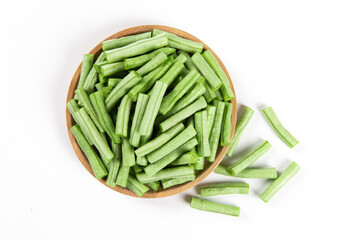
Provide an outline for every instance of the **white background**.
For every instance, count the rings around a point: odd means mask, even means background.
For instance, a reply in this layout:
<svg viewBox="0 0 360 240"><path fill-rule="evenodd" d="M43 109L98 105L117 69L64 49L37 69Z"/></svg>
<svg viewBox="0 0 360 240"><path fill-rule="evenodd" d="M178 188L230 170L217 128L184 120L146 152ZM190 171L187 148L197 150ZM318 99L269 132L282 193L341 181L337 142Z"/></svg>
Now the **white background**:
<svg viewBox="0 0 360 240"><path fill-rule="evenodd" d="M360 115L359 111L360 51L360 2L343 0L221 1L38 1L2 1L0 18L1 30L1 108L0 239L229 239L359 239L359 179L360 159L359 155ZM198 211L189 207L188 196L197 194L194 188L178 195L162 199L138 199L119 194L102 185L85 170L74 153L67 135L65 123L65 99L70 80L84 53L108 36L125 28L145 24L162 24L182 29L196 36L208 44L224 62L234 82L239 105L247 105L257 111L240 143L236 155L241 154L263 139L269 140L274 147L257 162L258 166L275 166L280 172L293 160L303 168L267 205L257 197L268 186L268 181L250 180L251 192L248 196L213 197L215 201L241 206L240 218ZM299 139L300 144L291 150L271 130L258 110L264 106L272 106L285 126ZM205 182L233 180L213 173Z"/></svg>

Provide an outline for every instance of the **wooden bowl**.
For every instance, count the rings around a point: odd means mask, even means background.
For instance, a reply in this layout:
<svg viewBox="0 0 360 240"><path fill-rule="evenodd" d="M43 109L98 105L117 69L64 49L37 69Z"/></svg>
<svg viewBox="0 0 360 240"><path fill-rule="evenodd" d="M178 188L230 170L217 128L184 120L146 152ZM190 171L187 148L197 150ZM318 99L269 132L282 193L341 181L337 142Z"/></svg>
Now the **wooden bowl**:
<svg viewBox="0 0 360 240"><path fill-rule="evenodd" d="M141 197L144 198L159 198L174 195L182 192L196 185L208 176L217 166L220 163L228 149L228 147L223 147L219 146L215 161L212 163L205 161L205 166L203 171L197 171L196 178L194 181L175 186L164 190L159 189L159 191L157 192L150 190ZM207 45L197 38L188 33L178 29L170 27L158 25L143 25L126 29L118 32L110 36L104 40L114 39L130 35L137 34L153 30L154 28L169 32L190 40L203 43L204 45L204 50L210 50L214 55L229 79L231 88L235 95L234 88L230 77L224 65L218 57ZM75 123L69 111L66 108L66 119L68 134L74 150L79 159L86 169L95 177L90 165L86 157L83 153L76 141L70 129ZM81 69L81 63L80 63L71 81L67 96L66 103L72 99L78 82ZM232 118L231 125L232 123L231 138L234 133L237 115L237 107L236 96L231 102L233 105ZM116 191L130 196L139 197L128 189L117 186L115 187L111 187L105 184L105 179L98 180L108 187ZM102 50L101 42L92 49L89 53L95 55L96 59Z"/></svg>

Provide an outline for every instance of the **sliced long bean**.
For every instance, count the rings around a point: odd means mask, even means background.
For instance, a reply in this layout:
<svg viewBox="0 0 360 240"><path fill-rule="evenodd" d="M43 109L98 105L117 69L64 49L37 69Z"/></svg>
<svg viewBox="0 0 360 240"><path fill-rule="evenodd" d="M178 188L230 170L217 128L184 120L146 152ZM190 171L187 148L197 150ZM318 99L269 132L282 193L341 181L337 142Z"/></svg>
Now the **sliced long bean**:
<svg viewBox="0 0 360 240"><path fill-rule="evenodd" d="M93 90L98 80L98 75L94 67L92 67L87 76L82 87L87 93L91 93ZM94 64L96 64L105 60L105 54L102 52L98 57Z"/></svg>
<svg viewBox="0 0 360 240"><path fill-rule="evenodd" d="M157 55L162 52L168 55L176 51L175 49L167 47L163 47L165 48L160 48L150 53L146 54L131 58L128 58L124 60L125 69L133 69L139 67L143 65L149 61Z"/></svg>
<svg viewBox="0 0 360 240"><path fill-rule="evenodd" d="M115 187L116 185L116 180L120 166L121 156L121 145L112 143L112 149L115 156L114 157L110 162L109 165L109 173L106 180L106 184L112 187Z"/></svg>
<svg viewBox="0 0 360 240"><path fill-rule="evenodd" d="M219 183L207 185L201 187L200 190L201 197L207 197L220 195L237 194L248 194L249 190L249 184L241 182L227 182L225 183Z"/></svg>
<svg viewBox="0 0 360 240"><path fill-rule="evenodd" d="M86 139L90 145L94 145L94 139L93 141L92 136L89 132L87 128L84 128L84 123L81 118L80 119L76 113L80 108L75 99L73 99L67 103L67 107L71 114L74 120L80 127Z"/></svg>
<svg viewBox="0 0 360 240"><path fill-rule="evenodd" d="M123 47L105 51L105 55L108 62L111 63L123 60L124 59L143 54L148 52L168 45L168 40L166 36L162 34L161 34L154 37L146 39L140 40L131 44L127 45Z"/></svg>
<svg viewBox="0 0 360 240"><path fill-rule="evenodd" d="M184 64L180 61L174 61L173 65L171 67L166 73L159 81L164 83L168 85L169 86L181 73L185 68Z"/></svg>
<svg viewBox="0 0 360 240"><path fill-rule="evenodd" d="M86 91L82 88L78 88L75 92L77 95L79 99L79 100L82 104L92 120L101 133L105 132L104 131L104 130L100 123L97 115L94 108Z"/></svg>
<svg viewBox="0 0 360 240"><path fill-rule="evenodd" d="M209 49L205 51L201 54L214 71L222 82L223 85L220 87L220 91L225 101L228 101L234 98L235 97L233 92L231 89L229 80L223 69Z"/></svg>
<svg viewBox="0 0 360 240"><path fill-rule="evenodd" d="M209 141L211 153L209 158L208 156L207 160L210 162L214 162L215 160L218 147L219 143L220 134L222 127L222 121L224 113L225 105L225 103L221 101L219 101L216 107L216 110L214 122L213 126L211 130L211 133Z"/></svg>
<svg viewBox="0 0 360 240"><path fill-rule="evenodd" d="M149 95L142 94L140 93L137 100L133 119L131 125L129 143L134 147L138 147L140 143L141 137L140 133L139 132L141 120L143 117L149 99Z"/></svg>
<svg viewBox="0 0 360 240"><path fill-rule="evenodd" d="M224 100L223 96L222 96L220 91L218 90L217 90L214 92L216 96L217 101L218 100L223 101Z"/></svg>
<svg viewBox="0 0 360 240"><path fill-rule="evenodd" d="M121 141L120 137L115 134L115 127L110 115L109 114L106 109L104 101L101 93L99 92L95 92L90 95L90 99L92 104L93 105L99 121L102 127L110 137L111 138L113 142L117 144L121 142Z"/></svg>
<svg viewBox="0 0 360 240"><path fill-rule="evenodd" d="M130 116L131 106L132 106L132 102L129 96L127 95L125 95L122 99L118 109L117 116L116 127L115 131L116 135L120 136L121 137L127 137L128 135L128 128Z"/></svg>
<svg viewBox="0 0 360 240"><path fill-rule="evenodd" d="M213 127L215 119L216 111L216 107L212 105L208 105L206 108L208 120L208 130L209 136L210 138L211 131Z"/></svg>
<svg viewBox="0 0 360 240"><path fill-rule="evenodd" d="M103 65L107 64L107 62L105 59L104 61L98 62L93 65L93 66L95 69L97 73L102 73L100 71L100 67Z"/></svg>
<svg viewBox="0 0 360 240"><path fill-rule="evenodd" d="M284 127L271 107L269 107L262 110L262 111L265 117L268 121L271 126L283 142L289 146L291 148L292 148L299 143L297 139L286 129Z"/></svg>
<svg viewBox="0 0 360 240"><path fill-rule="evenodd" d="M155 191L159 191L158 190L160 186L160 182L158 181L153 181L155 182L150 182L146 184L146 185Z"/></svg>
<svg viewBox="0 0 360 240"><path fill-rule="evenodd" d="M105 167L93 149L89 144L86 139L79 126L80 125L74 125L71 129L72 132L77 142L82 150L86 156L88 160L96 178L100 179L107 175L108 173Z"/></svg>
<svg viewBox="0 0 360 240"><path fill-rule="evenodd" d="M112 63L106 64L99 66L99 74L100 74L105 77L113 75L125 70L124 63L122 62L115 62L117 63Z"/></svg>
<svg viewBox="0 0 360 240"><path fill-rule="evenodd" d="M119 78L109 78L108 85L109 86L113 87L114 89L119 83L120 82L123 80Z"/></svg>
<svg viewBox="0 0 360 240"><path fill-rule="evenodd" d="M103 51L109 50L122 47L143 39L151 38L152 33L150 32L144 32L144 33L133 35L123 37L115 39L113 39L102 42L102 47Z"/></svg>
<svg viewBox="0 0 360 240"><path fill-rule="evenodd" d="M160 147L153 151L148 154L147 153L147 158L150 163L153 163L159 160L185 143L197 134L193 126L188 126L186 129L181 132L175 137Z"/></svg>
<svg viewBox="0 0 360 240"><path fill-rule="evenodd" d="M150 72L156 68L161 64L167 59L167 55L165 53L161 52L152 59L144 65L139 69L137 71L140 76L143 76Z"/></svg>
<svg viewBox="0 0 360 240"><path fill-rule="evenodd" d="M263 201L267 203L289 180L293 178L300 169L300 167L296 162L292 162L284 171L284 172L280 174L280 176L276 179L275 179L273 183L271 183L269 187L260 195L260 197Z"/></svg>
<svg viewBox="0 0 360 240"><path fill-rule="evenodd" d="M135 152L137 156L143 156L148 154L159 148L169 141L182 131L183 131L185 127L182 123L179 123L173 127L145 144L138 148Z"/></svg>
<svg viewBox="0 0 360 240"><path fill-rule="evenodd" d="M185 153L179 157L169 165L173 166L177 166L181 165L194 164L198 161L198 157L197 153L189 150L190 151Z"/></svg>
<svg viewBox="0 0 360 240"><path fill-rule="evenodd" d="M173 186L182 184L189 181L194 181L196 177L196 175L194 174L191 175L179 178L176 178L164 180L161 181L162 185L162 188L165 189L169 188Z"/></svg>
<svg viewBox="0 0 360 240"><path fill-rule="evenodd" d="M234 176L252 164L259 158L264 154L271 148L271 144L267 141L265 140L250 151L246 154L243 157L227 168L227 170L230 174Z"/></svg>
<svg viewBox="0 0 360 240"><path fill-rule="evenodd" d="M82 64L81 71L77 88L83 87L85 80L91 69L93 65L94 57L94 55L92 54L84 54Z"/></svg>
<svg viewBox="0 0 360 240"><path fill-rule="evenodd" d="M81 119L80 125L81 124L82 124L81 128L87 129L87 132L91 135L91 139L92 139L95 146L98 150L104 157L106 161L106 162L110 162L113 159L114 155L111 150L107 143L102 137L100 133L91 119L84 108L81 108L76 112L77 118Z"/></svg>
<svg viewBox="0 0 360 240"><path fill-rule="evenodd" d="M162 180L174 178L178 178L191 175L196 173L195 172L194 167L191 165L187 166L182 166L164 169L160 171L153 176L149 176L145 173L139 173L135 175L140 182L145 183Z"/></svg>
<svg viewBox="0 0 360 240"><path fill-rule="evenodd" d="M205 81L204 84L204 86L206 90L204 94L204 97L208 103L209 103L217 97L216 93L214 92L216 91L213 91L208 83L208 82Z"/></svg>
<svg viewBox="0 0 360 240"><path fill-rule="evenodd" d="M153 37L155 34L155 36L160 34L165 33L169 41L169 46L174 48L182 50L188 52L192 53L197 52L202 52L203 48L203 44L198 42L192 41L178 36L174 34L156 29L153 29Z"/></svg>
<svg viewBox="0 0 360 240"><path fill-rule="evenodd" d="M240 178L252 178L269 179L273 179L277 178L277 173L276 168L263 168L265 169L259 168L247 168L243 170L234 176L233 176L227 171L226 167L222 165L218 165L215 169L214 171L215 173L227 176L235 177Z"/></svg>
<svg viewBox="0 0 360 240"><path fill-rule="evenodd" d="M159 126L162 132L165 131L173 126L187 118L192 115L196 112L206 107L207 105L206 101L203 97L199 97L195 102L178 112L172 116L161 123L160 124Z"/></svg>
<svg viewBox="0 0 360 240"><path fill-rule="evenodd" d="M122 146L121 144L122 150L122 165L130 167L135 165L135 156L134 149L129 142L127 138L122 138Z"/></svg>
<svg viewBox="0 0 360 240"><path fill-rule="evenodd" d="M231 128L232 110L233 107L232 103L228 102L225 103L225 108L224 113L222 127L221 136L221 140L220 142L221 146L227 146L231 144Z"/></svg>
<svg viewBox="0 0 360 240"><path fill-rule="evenodd" d="M138 132L142 135L149 135L152 131L154 125L155 119L158 113L162 100L167 88L167 84L163 83L164 82L157 81L154 86L153 88L154 90L154 94L151 94L150 98L149 99L148 104L141 122L141 126Z"/></svg>
<svg viewBox="0 0 360 240"><path fill-rule="evenodd" d="M227 154L230 158L232 156L241 138L241 137L245 130L253 115L254 111L250 108L246 106L245 107L242 116L238 122L237 122L235 130L234 135L229 148L227 152Z"/></svg>
<svg viewBox="0 0 360 240"><path fill-rule="evenodd" d="M139 93L144 93L148 91L155 83L155 82L163 76L171 66L173 63L173 58L169 57L163 64L159 66L155 69L145 76L143 78L139 83L132 88L128 94L133 101L136 101Z"/></svg>
<svg viewBox="0 0 360 240"><path fill-rule="evenodd" d="M101 92L101 90L106 86L102 83L99 83L95 84L95 86L96 90Z"/></svg>
<svg viewBox="0 0 360 240"><path fill-rule="evenodd" d="M203 157L198 157L197 160L198 161L194 164L195 170L202 170L204 169L205 161L204 162L205 158Z"/></svg>
<svg viewBox="0 0 360 240"><path fill-rule="evenodd" d="M194 64L192 63L190 55L186 52L182 50L178 50L177 53L179 54L183 54L186 58L185 65L188 70L194 70L198 71Z"/></svg>
<svg viewBox="0 0 360 240"><path fill-rule="evenodd" d="M222 85L222 83L214 71L205 60L201 54L200 53L196 53L191 57L192 61L198 70L199 70L211 87L212 90L215 91L219 89Z"/></svg>
<svg viewBox="0 0 360 240"><path fill-rule="evenodd" d="M197 134L197 139L199 143L197 147L197 154L201 157L209 157L211 153L210 149L209 138L208 125L207 112L208 111L204 110L203 111L195 113L194 117L195 127Z"/></svg>
<svg viewBox="0 0 360 240"><path fill-rule="evenodd" d="M140 182L134 177L131 175L128 176L127 188L134 192L136 194L141 197L144 194L150 189L145 185Z"/></svg>
<svg viewBox="0 0 360 240"><path fill-rule="evenodd" d="M106 99L105 101L108 112L109 111L113 110L112 109L125 94L142 79L140 75L135 71L131 71L124 79L119 82L115 88L111 91L109 95Z"/></svg>
<svg viewBox="0 0 360 240"><path fill-rule="evenodd" d="M186 94L188 90L192 87L200 76L200 75L197 71L193 70L188 73L185 78L180 82L175 87L169 94L165 96L161 104L161 106L159 112L163 115L164 115L169 112L180 98Z"/></svg>
<svg viewBox="0 0 360 240"><path fill-rule="evenodd" d="M240 208L238 207L228 205L214 202L208 200L202 199L196 197L192 197L191 204L189 205L193 208L204 211L208 211L211 212L224 214L234 216L239 216L240 214Z"/></svg>
<svg viewBox="0 0 360 240"><path fill-rule="evenodd" d="M155 162L147 166L144 170L149 176L153 176L154 175L162 169L164 168L174 161L179 157L192 148L197 145L197 141L196 138L192 138L184 144L171 152Z"/></svg>
<svg viewBox="0 0 360 240"><path fill-rule="evenodd" d="M116 179L116 185L118 185L125 188L127 185L127 181L129 176L130 168L132 167L126 166L125 167L123 163L122 165L121 163L120 168L118 172L118 175Z"/></svg>

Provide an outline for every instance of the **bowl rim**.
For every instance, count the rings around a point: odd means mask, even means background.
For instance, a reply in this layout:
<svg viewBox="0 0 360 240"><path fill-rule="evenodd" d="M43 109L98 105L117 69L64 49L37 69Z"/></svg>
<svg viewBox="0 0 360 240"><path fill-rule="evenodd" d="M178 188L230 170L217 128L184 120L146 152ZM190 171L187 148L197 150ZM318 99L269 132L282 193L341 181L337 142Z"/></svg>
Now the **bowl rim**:
<svg viewBox="0 0 360 240"><path fill-rule="evenodd" d="M231 124L231 140L235 131L235 127L237 118L237 105L236 96L231 78L226 68L214 51L198 38L186 32L176 28L160 25L139 25L122 30L108 37L96 45L88 54L95 54L95 58L97 58L102 49L101 43L107 40L114 39L130 35L151 31L155 28L161 30L166 31L187 39L202 43L204 44L204 50L210 50L217 60L229 79L230 85L235 97L230 101L233 106ZM219 146L216 156L215 161L211 163L206 162L206 169L199 171L200 174L197 173L196 179L193 181L174 186L170 188L156 192L151 189L146 193L140 197L128 189L119 186L113 187L107 185L105 179L96 179L113 190L129 196L143 198L160 198L174 195L185 191L193 187L209 176L222 160L230 146L225 146L223 147ZM77 143L71 131L71 127L75 124L70 113L66 107L66 103L72 99L78 82L81 70L82 62L81 62L76 70L70 83L65 104L66 112L66 122L69 139L78 158L83 165L94 178L95 176L87 159Z"/></svg>

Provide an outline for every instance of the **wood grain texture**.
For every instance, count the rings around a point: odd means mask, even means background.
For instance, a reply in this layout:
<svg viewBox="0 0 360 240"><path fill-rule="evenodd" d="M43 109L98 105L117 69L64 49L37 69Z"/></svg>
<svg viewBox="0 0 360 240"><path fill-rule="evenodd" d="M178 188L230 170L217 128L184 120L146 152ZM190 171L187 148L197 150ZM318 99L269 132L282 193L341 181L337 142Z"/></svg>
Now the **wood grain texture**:
<svg viewBox="0 0 360 240"><path fill-rule="evenodd" d="M153 30L154 28L173 33L184 38L203 43L204 45L204 50L210 50L220 64L230 81L230 85L235 97L231 102L233 104L231 137L232 138L234 133L237 117L237 106L236 97L233 84L226 68L218 57L207 45L197 38L190 34L181 30L167 26L155 25L143 25L126 29L118 32L110 36L103 41L114 39L130 35L137 34ZM194 181L186 183L163 190L160 189L157 193L151 190L142 196L142 198L159 198L174 195L182 192L195 186L213 172L213 171L221 161L225 155L228 148L228 146L224 147L219 146L215 161L212 163L205 161L205 166L203 171L197 171L196 178ZM90 165L86 157L80 148L70 130L74 123L74 122L70 113L66 108L66 123L69 137L74 150L79 159L86 169L95 177ZM72 99L79 79L81 68L81 62L74 74L69 87L67 96L66 103ZM98 180L108 187L116 191L130 196L139 197L128 189L117 186L115 187L109 187L104 179ZM88 53L95 54L95 60L102 50L100 42Z"/></svg>

